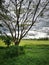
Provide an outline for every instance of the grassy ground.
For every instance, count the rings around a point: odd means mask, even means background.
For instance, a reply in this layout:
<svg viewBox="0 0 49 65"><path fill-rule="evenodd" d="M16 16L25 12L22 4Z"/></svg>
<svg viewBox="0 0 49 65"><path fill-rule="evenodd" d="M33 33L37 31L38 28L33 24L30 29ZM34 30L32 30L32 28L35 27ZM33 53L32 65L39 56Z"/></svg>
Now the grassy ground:
<svg viewBox="0 0 49 65"><path fill-rule="evenodd" d="M28 45L49 45L49 40L22 40L20 44L21 46Z"/></svg>
<svg viewBox="0 0 49 65"><path fill-rule="evenodd" d="M0 41L0 65L49 65L49 41L47 41L46 40L45 41L44 40L42 41L42 40L37 41L37 40L22 40L20 44L21 46L23 46L25 52L25 54L19 55L19 56L9 57L9 55L7 55L7 57L5 57L5 55L7 50L7 48L1 47L1 46L5 46L4 43L2 41ZM14 52L14 51L13 51ZM9 53L8 54L9 54Z"/></svg>

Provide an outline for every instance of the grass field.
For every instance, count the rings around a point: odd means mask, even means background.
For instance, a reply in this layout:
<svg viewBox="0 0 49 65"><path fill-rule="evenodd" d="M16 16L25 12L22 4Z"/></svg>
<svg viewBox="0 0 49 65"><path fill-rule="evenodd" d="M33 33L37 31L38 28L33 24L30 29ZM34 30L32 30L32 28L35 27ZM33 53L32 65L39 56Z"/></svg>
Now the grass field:
<svg viewBox="0 0 49 65"><path fill-rule="evenodd" d="M21 46L28 45L49 45L49 40L22 40L20 44Z"/></svg>
<svg viewBox="0 0 49 65"><path fill-rule="evenodd" d="M6 51L9 49L3 46L5 46L3 42L0 40L0 65L49 65L49 41L44 40L46 41L42 40L37 41L39 40L22 40L20 44L20 47L21 45L24 49L25 54L24 52L24 54L20 54L19 56L9 57L9 55L8 54L12 53L11 52L7 54L7 57L6 55L5 57L6 53ZM10 50L11 50L11 49L10 48ZM14 52L14 51L13 50L13 52Z"/></svg>

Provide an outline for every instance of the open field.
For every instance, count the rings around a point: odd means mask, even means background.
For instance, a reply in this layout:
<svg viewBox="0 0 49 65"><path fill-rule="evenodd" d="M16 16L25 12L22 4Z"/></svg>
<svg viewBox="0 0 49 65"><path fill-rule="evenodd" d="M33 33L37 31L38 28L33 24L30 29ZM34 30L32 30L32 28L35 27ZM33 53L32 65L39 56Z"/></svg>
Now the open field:
<svg viewBox="0 0 49 65"><path fill-rule="evenodd" d="M20 44L24 48L24 52L25 52L24 54L20 54L19 56L13 55L13 57L10 57L11 51L10 47L8 48L3 46L5 46L4 43L0 40L0 65L49 65L49 41L47 41L45 40L45 41L44 40L40 40L38 41L38 40L22 40ZM13 45L13 49L15 49ZM13 54L15 50L13 50ZM10 53L9 52L10 51ZM16 49L17 50L17 49Z"/></svg>
<svg viewBox="0 0 49 65"><path fill-rule="evenodd" d="M20 45L24 46L22 45L49 45L49 40L22 40L20 44Z"/></svg>
<svg viewBox="0 0 49 65"><path fill-rule="evenodd" d="M28 45L49 45L49 40L22 40L19 45L21 46ZM6 46L5 43L4 44L2 40L0 40L0 46Z"/></svg>

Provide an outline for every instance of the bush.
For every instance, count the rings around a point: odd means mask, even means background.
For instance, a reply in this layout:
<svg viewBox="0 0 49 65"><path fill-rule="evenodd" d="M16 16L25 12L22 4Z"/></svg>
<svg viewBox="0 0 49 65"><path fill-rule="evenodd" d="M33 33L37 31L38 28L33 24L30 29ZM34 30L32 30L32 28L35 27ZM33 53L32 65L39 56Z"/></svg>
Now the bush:
<svg viewBox="0 0 49 65"><path fill-rule="evenodd" d="M11 41L10 37L6 37L4 41L4 42L7 46L8 48L11 43Z"/></svg>
<svg viewBox="0 0 49 65"><path fill-rule="evenodd" d="M12 39L9 35L8 37L6 36L0 36L0 39L4 40L3 41L7 46L8 48L11 43Z"/></svg>
<svg viewBox="0 0 49 65"><path fill-rule="evenodd" d="M12 46L8 48L7 49L4 56L6 58L11 58L17 56L18 56L25 53L24 50L24 48L20 46Z"/></svg>

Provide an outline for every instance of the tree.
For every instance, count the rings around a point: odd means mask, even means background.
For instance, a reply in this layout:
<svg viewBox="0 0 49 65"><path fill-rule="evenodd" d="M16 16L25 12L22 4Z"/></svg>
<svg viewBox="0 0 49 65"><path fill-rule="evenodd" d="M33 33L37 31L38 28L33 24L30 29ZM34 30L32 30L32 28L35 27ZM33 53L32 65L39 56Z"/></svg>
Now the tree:
<svg viewBox="0 0 49 65"><path fill-rule="evenodd" d="M44 12L44 9L45 11L47 4L48 6L49 1L47 0L44 1L40 0L10 0L8 1L4 0L6 1L2 2L1 6L2 4L2 7L0 7L0 23L1 23L3 28L5 29L1 30L0 30L2 33L2 34L7 36L8 38L8 35L6 31L4 30L6 30L11 34L10 37L11 35L13 42L16 44L14 45L19 45L19 44L21 40L28 32L37 20L39 16L40 18L40 15L44 15L40 13ZM1 0L1 1L2 1L3 0Z"/></svg>

